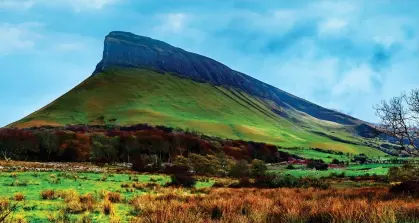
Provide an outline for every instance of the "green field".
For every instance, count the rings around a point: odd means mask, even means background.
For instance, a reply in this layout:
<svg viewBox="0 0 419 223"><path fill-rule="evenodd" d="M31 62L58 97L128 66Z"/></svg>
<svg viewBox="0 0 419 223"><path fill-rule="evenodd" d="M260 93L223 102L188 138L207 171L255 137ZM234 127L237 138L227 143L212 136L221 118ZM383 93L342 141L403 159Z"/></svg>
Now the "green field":
<svg viewBox="0 0 419 223"><path fill-rule="evenodd" d="M200 83L167 74L160 74L149 70L129 69L107 71L89 78L78 86L49 105L21 120L10 125L16 127L25 127L45 125L86 124L106 125L104 124L132 125L140 123L147 123L153 125L161 125L193 130L204 133L208 135L234 139L240 139L274 144L286 147L315 147L351 153L364 153L370 156L384 156L382 152L363 145L362 140L349 130L353 127L319 120L305 114L289 109L282 108L271 101L249 95L239 90L220 87L205 83ZM313 133L314 130L352 143L347 143L336 141L331 138ZM281 116L275 113L273 109L281 110L286 116Z"/></svg>
<svg viewBox="0 0 419 223"><path fill-rule="evenodd" d="M55 172L22 172L10 173L0 172L0 198L4 198L13 200L16 193L21 193L25 196L25 200L21 203L15 215L24 217L28 222L50 222L48 218L54 216L60 216L60 211L66 208L63 198L58 198L54 200L43 200L41 197L41 191L48 190L53 190L57 193L63 192L66 193L75 193L78 195L92 194L98 200L102 200L100 197L107 192L118 192L125 201L115 205L117 215L122 222L127 222L129 216L132 216L130 207L128 201L137 195L148 193L152 189L129 189L120 187L122 184L131 183L148 183L153 182L157 184L163 185L170 181L169 176L159 175L121 174L83 173ZM95 222L109 222L109 217L100 212L100 210L96 210L89 214ZM207 182L197 182L196 188L212 186L213 181ZM74 220L79 219L81 216L77 214L69 214L70 218Z"/></svg>
<svg viewBox="0 0 419 223"><path fill-rule="evenodd" d="M389 168L396 166L400 166L400 164L357 164L355 165L351 165L346 167L342 169L330 169L323 171L308 169L303 166L299 165L294 165L295 169L286 169L286 166L275 167L271 167L270 170L271 172L289 174L296 177L328 177L334 174L339 175L343 173L345 177L358 176L374 176L372 175L382 176L387 175Z"/></svg>

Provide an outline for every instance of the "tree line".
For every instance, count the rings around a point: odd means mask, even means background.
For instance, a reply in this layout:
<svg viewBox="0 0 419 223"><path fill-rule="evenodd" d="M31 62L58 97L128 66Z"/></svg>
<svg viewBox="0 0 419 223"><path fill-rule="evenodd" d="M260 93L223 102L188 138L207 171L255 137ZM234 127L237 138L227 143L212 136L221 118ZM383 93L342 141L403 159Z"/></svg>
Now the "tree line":
<svg viewBox="0 0 419 223"><path fill-rule="evenodd" d="M187 157L191 154L198 154L204 156L225 156L230 159L251 161L256 159L271 163L285 161L292 155L279 151L277 146L262 143L223 139L203 135L195 132L187 131L160 126L154 127L146 125L135 125L137 126L123 127L83 126L49 127L33 128L28 129L6 128L0 129L0 151L3 159L8 160L49 161L85 162L105 163L120 162L134 163L138 166L145 166L155 163L173 163L177 156Z"/></svg>

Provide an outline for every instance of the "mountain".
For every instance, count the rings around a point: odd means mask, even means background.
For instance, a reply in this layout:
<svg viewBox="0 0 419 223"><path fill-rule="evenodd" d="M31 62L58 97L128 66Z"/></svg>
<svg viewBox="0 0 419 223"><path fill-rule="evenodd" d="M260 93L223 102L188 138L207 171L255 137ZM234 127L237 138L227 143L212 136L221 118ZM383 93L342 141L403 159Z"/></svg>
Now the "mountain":
<svg viewBox="0 0 419 223"><path fill-rule="evenodd" d="M105 39L103 57L90 77L70 91L45 107L8 126L23 128L44 125L57 126L71 124L103 125L107 124L128 125L143 123L190 129L218 137L266 142L287 147L313 147L353 153L364 153L376 156L385 154L376 148L371 148L367 138L373 130L367 123L347 115L319 106L234 70L210 58L183 50L160 41L126 32L111 32Z"/></svg>

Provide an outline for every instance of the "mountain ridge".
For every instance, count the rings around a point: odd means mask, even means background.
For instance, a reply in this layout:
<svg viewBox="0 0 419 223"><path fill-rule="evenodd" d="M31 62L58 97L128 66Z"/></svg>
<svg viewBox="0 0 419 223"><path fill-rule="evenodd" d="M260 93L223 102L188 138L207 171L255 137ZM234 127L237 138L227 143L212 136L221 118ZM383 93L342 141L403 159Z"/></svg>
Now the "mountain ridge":
<svg viewBox="0 0 419 223"><path fill-rule="evenodd" d="M127 32L117 31L113 31L106 36L104 44L103 58L98 64L93 74L94 75L112 67L139 68L153 69L163 73L168 72L197 81L207 82L219 86L225 86L237 88L253 95L271 100L284 107L290 107L319 119L346 125L356 125L362 123L362 121L348 115L326 108L320 106L265 83L243 73L236 71L221 63L213 59L175 47L165 42Z"/></svg>
<svg viewBox="0 0 419 223"><path fill-rule="evenodd" d="M68 92L39 110L22 119L8 125L8 127L26 128L48 126L84 125L91 126L130 126L140 124L148 124L152 126L162 126L197 131L207 135L228 139L238 139L247 141L262 142L289 148L318 148L356 154L363 153L375 156L381 156L385 154L377 143L371 144L367 138L371 137L372 128L367 123L344 114L327 109L300 98L234 70L210 58L186 51L157 40L123 32L111 32L105 39L103 57L92 75Z"/></svg>

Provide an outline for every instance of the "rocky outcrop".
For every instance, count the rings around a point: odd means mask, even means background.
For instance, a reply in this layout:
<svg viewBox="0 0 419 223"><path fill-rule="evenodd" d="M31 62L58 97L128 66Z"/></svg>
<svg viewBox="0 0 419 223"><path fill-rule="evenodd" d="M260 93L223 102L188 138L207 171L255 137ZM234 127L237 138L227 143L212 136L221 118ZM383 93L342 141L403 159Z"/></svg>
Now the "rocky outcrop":
<svg viewBox="0 0 419 223"><path fill-rule="evenodd" d="M173 73L179 76L192 79L196 81L207 82L216 85L226 86L240 89L250 94L260 97L269 99L286 108L292 108L320 119L348 125L359 124L359 120L344 114L331 110L322 107L295 96L262 82L247 75L231 69L225 65L207 57L186 51L163 42L146 37L135 35L130 32L112 32L106 37L102 61L97 66L94 75L106 69L115 67L132 68L145 68L165 72Z"/></svg>

